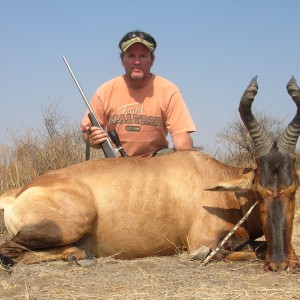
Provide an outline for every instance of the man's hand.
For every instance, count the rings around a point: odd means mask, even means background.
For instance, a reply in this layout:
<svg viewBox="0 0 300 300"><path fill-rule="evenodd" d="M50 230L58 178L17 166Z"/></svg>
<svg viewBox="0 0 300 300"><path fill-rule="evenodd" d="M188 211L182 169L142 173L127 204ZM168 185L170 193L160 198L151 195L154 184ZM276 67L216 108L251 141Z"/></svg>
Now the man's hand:
<svg viewBox="0 0 300 300"><path fill-rule="evenodd" d="M100 127L92 126L89 131L90 131L89 136L86 130L83 133L83 138L86 142L88 138L90 139L90 143L91 147L97 149L101 148L100 144L104 142L107 138L107 134L106 134L105 130L98 128Z"/></svg>

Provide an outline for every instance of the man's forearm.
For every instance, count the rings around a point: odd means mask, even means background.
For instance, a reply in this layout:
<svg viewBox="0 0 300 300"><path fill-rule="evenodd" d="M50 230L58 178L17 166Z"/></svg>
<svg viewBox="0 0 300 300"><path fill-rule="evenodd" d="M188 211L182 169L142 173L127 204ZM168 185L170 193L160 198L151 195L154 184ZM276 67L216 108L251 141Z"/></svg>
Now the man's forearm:
<svg viewBox="0 0 300 300"><path fill-rule="evenodd" d="M172 137L173 143L173 147L174 145L175 150L192 150L193 148L193 141L189 133L188 132L184 132L184 133L179 134Z"/></svg>

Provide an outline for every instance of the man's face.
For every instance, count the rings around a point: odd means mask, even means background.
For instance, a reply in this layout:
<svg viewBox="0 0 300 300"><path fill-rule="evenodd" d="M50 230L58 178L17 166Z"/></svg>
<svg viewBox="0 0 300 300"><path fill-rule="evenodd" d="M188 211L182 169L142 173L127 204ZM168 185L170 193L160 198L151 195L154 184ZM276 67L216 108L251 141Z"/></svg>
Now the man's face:
<svg viewBox="0 0 300 300"><path fill-rule="evenodd" d="M150 72L154 59L151 53L147 47L141 43L135 43L127 49L123 55L122 60L122 64L124 67L126 74L126 75L130 76L133 80L141 80L145 78Z"/></svg>

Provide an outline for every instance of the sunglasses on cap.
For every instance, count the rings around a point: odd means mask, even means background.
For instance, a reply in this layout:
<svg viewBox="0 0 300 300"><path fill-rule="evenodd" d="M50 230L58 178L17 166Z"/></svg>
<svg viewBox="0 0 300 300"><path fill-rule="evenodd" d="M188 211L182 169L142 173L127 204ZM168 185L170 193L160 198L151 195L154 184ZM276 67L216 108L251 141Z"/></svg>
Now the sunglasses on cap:
<svg viewBox="0 0 300 300"><path fill-rule="evenodd" d="M132 45L135 43L141 43L145 45L151 52L155 52L154 51L156 47L156 42L154 38L149 34L141 31L133 31L128 33L120 40L119 47L123 53Z"/></svg>

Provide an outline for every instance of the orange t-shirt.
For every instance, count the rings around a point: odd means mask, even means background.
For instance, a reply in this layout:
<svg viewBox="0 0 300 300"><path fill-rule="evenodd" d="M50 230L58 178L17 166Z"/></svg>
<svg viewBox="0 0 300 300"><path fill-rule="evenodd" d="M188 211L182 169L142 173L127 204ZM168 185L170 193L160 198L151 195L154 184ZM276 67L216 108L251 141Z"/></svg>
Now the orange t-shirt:
<svg viewBox="0 0 300 300"><path fill-rule="evenodd" d="M119 136L122 147L129 156L150 156L158 149L168 147L168 142L166 138L169 132L171 137L184 132L194 132L196 128L179 90L173 83L157 75L153 75L151 80L144 88L139 90L129 89L126 84L124 76L119 76L105 83L97 89L91 100L91 106L95 114L101 125L109 131L115 129ZM82 130L88 130L90 123L88 116L89 111L87 111L80 126Z"/></svg>

